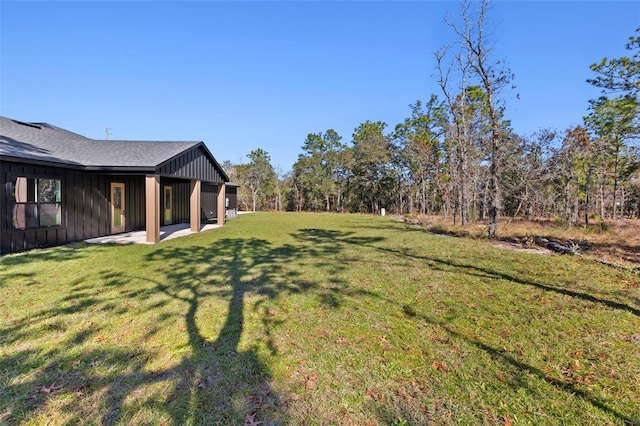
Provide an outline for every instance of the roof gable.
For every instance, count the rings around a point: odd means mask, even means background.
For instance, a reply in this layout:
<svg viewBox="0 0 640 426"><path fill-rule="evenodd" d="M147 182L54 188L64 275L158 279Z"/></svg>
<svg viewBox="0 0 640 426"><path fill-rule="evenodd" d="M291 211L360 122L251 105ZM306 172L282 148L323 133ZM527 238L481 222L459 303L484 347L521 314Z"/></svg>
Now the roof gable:
<svg viewBox="0 0 640 426"><path fill-rule="evenodd" d="M201 144L185 151L158 166L158 174L191 179L197 178L208 182L225 182L229 180L225 173L213 157L208 152L204 144Z"/></svg>

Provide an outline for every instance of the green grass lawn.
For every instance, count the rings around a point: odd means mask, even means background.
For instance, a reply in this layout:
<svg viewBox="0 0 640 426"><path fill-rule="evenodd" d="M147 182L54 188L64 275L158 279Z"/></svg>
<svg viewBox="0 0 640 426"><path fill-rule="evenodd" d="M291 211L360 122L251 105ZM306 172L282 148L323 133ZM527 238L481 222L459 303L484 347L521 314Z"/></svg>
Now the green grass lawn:
<svg viewBox="0 0 640 426"><path fill-rule="evenodd" d="M77 245L0 257L0 424L262 424L637 424L640 420L640 277L579 258L530 254L495 248L482 241L437 236L388 218L362 215L266 214L243 215L223 228L154 245L123 246Z"/></svg>

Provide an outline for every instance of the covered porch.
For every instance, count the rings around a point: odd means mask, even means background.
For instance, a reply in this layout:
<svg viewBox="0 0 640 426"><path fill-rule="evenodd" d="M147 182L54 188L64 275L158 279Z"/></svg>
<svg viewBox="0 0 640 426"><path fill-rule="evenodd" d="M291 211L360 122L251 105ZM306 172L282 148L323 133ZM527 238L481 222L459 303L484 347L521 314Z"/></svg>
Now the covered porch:
<svg viewBox="0 0 640 426"><path fill-rule="evenodd" d="M85 242L92 244L154 244L154 242L147 241L147 231L134 231L85 240ZM191 225L186 223L180 223L161 227L159 228L159 242L185 236L195 233L191 229ZM221 227L223 225L215 224L201 224L197 232L201 232Z"/></svg>
<svg viewBox="0 0 640 426"><path fill-rule="evenodd" d="M161 226L163 221L161 215L166 206L167 201L162 192L161 183L161 178L159 174L145 176L145 209L146 213L145 228L145 242L150 244L160 242L161 240ZM187 225L191 233L196 233L201 231L202 216L202 181L198 179L190 179L189 194L188 193L189 203L189 224ZM225 219L225 203L226 199L225 188L225 182L217 183L218 190L217 199L217 225L220 226L224 225ZM168 225L165 221L163 225Z"/></svg>

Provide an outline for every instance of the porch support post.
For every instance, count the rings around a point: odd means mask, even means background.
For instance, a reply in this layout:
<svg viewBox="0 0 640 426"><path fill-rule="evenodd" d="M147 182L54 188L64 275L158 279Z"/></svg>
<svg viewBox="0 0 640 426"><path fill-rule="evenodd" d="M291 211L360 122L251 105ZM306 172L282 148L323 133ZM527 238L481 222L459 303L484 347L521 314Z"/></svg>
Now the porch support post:
<svg viewBox="0 0 640 426"><path fill-rule="evenodd" d="M217 210L217 225L224 225L225 221L226 211L226 198L225 183L218 184Z"/></svg>
<svg viewBox="0 0 640 426"><path fill-rule="evenodd" d="M190 228L191 232L200 232L201 216L201 180L191 180L190 205Z"/></svg>
<svg viewBox="0 0 640 426"><path fill-rule="evenodd" d="M147 175L145 179L146 217L146 243L158 243L160 240L160 175Z"/></svg>

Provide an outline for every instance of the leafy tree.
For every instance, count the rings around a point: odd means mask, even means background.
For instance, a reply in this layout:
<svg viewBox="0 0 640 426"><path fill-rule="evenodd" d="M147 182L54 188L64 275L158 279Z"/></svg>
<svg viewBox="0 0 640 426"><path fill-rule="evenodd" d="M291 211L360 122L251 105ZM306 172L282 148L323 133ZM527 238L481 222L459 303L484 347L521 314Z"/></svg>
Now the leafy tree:
<svg viewBox="0 0 640 426"><path fill-rule="evenodd" d="M640 27L635 30L638 35L629 37L629 41L626 46L626 49L633 53L631 57L626 56L615 59L611 59L603 58L600 62L592 64L590 68L597 75L593 78L586 81L597 87L602 88L604 94L620 93L637 98L640 91Z"/></svg>
<svg viewBox="0 0 640 426"><path fill-rule="evenodd" d="M585 212L588 216L588 196L593 173L597 148L592 144L588 133L584 127L576 126L565 131L564 136L559 147L552 148L548 166L554 185L554 191L559 205L558 210L566 223L570 225L578 220L581 201L585 206Z"/></svg>
<svg viewBox="0 0 640 426"><path fill-rule="evenodd" d="M284 172L279 165L274 170L275 175L274 186L274 209L277 211L282 211L285 207L286 200L290 198L289 194L291 191L291 172Z"/></svg>
<svg viewBox="0 0 640 426"><path fill-rule="evenodd" d="M242 168L243 173L244 183L250 192L252 205L252 210L255 211L259 204L267 198L272 191L276 176L273 168L270 162L270 155L264 150L259 148L250 152L247 156L251 161Z"/></svg>
<svg viewBox="0 0 640 426"><path fill-rule="evenodd" d="M443 147L442 138L444 132L446 117L445 111L436 95L432 95L429 101L423 106L421 101L416 101L415 105L410 105L412 115L402 123L396 125L393 138L399 146L399 155L398 160L409 173L409 177L414 184L413 187L418 196L419 213L424 214L428 211L433 212L439 208L437 195L442 193L442 187L441 183L443 171L442 159L443 155ZM433 198L429 204L427 200L429 193Z"/></svg>
<svg viewBox="0 0 640 426"><path fill-rule="evenodd" d="M342 199L340 176L343 167L342 160L342 153L346 147L341 141L341 137L334 129L329 129L325 133L309 134L302 148L303 150L294 166L294 178L299 192L301 207L305 205L313 211L324 206L324 210L339 209Z"/></svg>
<svg viewBox="0 0 640 426"><path fill-rule="evenodd" d="M610 59L604 58L598 63L592 64L590 68L597 75L592 79L586 80L591 84L602 89L603 95L597 99L590 101L590 113L585 119L586 124L603 145L604 163L611 165L613 185L612 190L612 218L616 219L618 210L618 191L621 163L631 140L640 136L640 101L639 97L640 89L640 27L636 31L639 35L630 37L626 49L634 53L629 57L625 56L617 59Z"/></svg>
<svg viewBox="0 0 640 426"><path fill-rule="evenodd" d="M618 190L620 174L620 164L627 146L625 142L637 136L640 132L640 106L637 99L627 95L610 99L603 96L591 102L591 113L585 117L585 121L594 134L602 142L606 164L611 165L613 182L612 195L612 218L616 220L618 208Z"/></svg>
<svg viewBox="0 0 640 426"><path fill-rule="evenodd" d="M393 196L392 189L396 185L391 165L391 161L393 157L392 146L389 137L383 133L387 123L366 121L358 126L353 132L353 142L352 175L349 188L350 194L350 201L355 210L373 212L377 212L388 204L392 204Z"/></svg>

